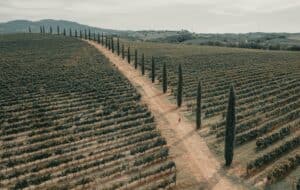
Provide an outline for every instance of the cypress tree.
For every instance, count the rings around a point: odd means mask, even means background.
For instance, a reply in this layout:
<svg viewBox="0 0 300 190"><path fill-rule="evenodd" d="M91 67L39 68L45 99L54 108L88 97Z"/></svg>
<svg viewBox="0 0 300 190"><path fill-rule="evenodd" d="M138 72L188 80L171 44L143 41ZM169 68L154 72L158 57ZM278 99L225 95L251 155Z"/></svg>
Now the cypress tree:
<svg viewBox="0 0 300 190"><path fill-rule="evenodd" d="M163 84L162 82L163 88L163 93L166 93L167 91L167 74L166 65L164 62L163 69Z"/></svg>
<svg viewBox="0 0 300 190"><path fill-rule="evenodd" d="M40 26L40 32L42 35L43 31L42 26Z"/></svg>
<svg viewBox="0 0 300 190"><path fill-rule="evenodd" d="M122 59L125 59L125 48L123 43L122 46Z"/></svg>
<svg viewBox="0 0 300 190"><path fill-rule="evenodd" d="M120 47L119 36L117 39L117 54L119 57L120 53Z"/></svg>
<svg viewBox="0 0 300 190"><path fill-rule="evenodd" d="M75 37L77 38L78 37L77 30L76 28L75 30Z"/></svg>
<svg viewBox="0 0 300 190"><path fill-rule="evenodd" d="M82 40L82 31L80 29L80 37Z"/></svg>
<svg viewBox="0 0 300 190"><path fill-rule="evenodd" d="M105 47L108 48L108 44L107 35L105 37Z"/></svg>
<svg viewBox="0 0 300 190"><path fill-rule="evenodd" d="M52 27L50 25L50 34L52 34L53 30L52 32Z"/></svg>
<svg viewBox="0 0 300 190"><path fill-rule="evenodd" d="M42 29L42 33L45 34L46 32L45 31L45 27L43 25Z"/></svg>
<svg viewBox="0 0 300 190"><path fill-rule="evenodd" d="M29 25L28 29L28 32L31 33L31 27Z"/></svg>
<svg viewBox="0 0 300 190"><path fill-rule="evenodd" d="M130 51L130 47L128 47L127 56L127 61L130 65L131 60Z"/></svg>
<svg viewBox="0 0 300 190"><path fill-rule="evenodd" d="M138 53L136 48L135 50L135 69L137 69L138 65Z"/></svg>
<svg viewBox="0 0 300 190"><path fill-rule="evenodd" d="M100 43L100 34L98 32L97 37L97 41L99 45Z"/></svg>
<svg viewBox="0 0 300 190"><path fill-rule="evenodd" d="M91 40L91 32L89 27L88 32L88 39Z"/></svg>
<svg viewBox="0 0 300 190"><path fill-rule="evenodd" d="M87 38L87 32L85 28L84 33L84 37L86 41Z"/></svg>
<svg viewBox="0 0 300 190"><path fill-rule="evenodd" d="M110 51L110 40L108 34L106 37L107 45L107 47Z"/></svg>
<svg viewBox="0 0 300 190"><path fill-rule="evenodd" d="M66 35L66 29L64 27L63 34L65 37Z"/></svg>
<svg viewBox="0 0 300 190"><path fill-rule="evenodd" d="M183 84L181 83L183 83L182 79L183 81L182 76L182 71L181 64L179 64L178 71L178 80L177 95L177 106L180 107L181 107L182 103L182 90Z"/></svg>
<svg viewBox="0 0 300 190"><path fill-rule="evenodd" d="M199 80L197 91L197 100L196 115L196 129L199 129L201 126L201 98L202 100L201 95L201 83Z"/></svg>
<svg viewBox="0 0 300 190"><path fill-rule="evenodd" d="M112 35L111 40L111 48L113 54L114 52L114 40Z"/></svg>
<svg viewBox="0 0 300 190"><path fill-rule="evenodd" d="M102 36L101 41L102 47L104 44L104 35L102 31Z"/></svg>
<svg viewBox="0 0 300 190"><path fill-rule="evenodd" d="M72 29L70 27L69 32L69 36L72 37Z"/></svg>
<svg viewBox="0 0 300 190"><path fill-rule="evenodd" d="M234 88L235 87L231 86L229 94L229 98L227 110L225 136L225 152L224 150L225 164L226 166L230 166L232 162L233 158L234 151L235 135L235 123L236 119L235 114L235 98L236 100Z"/></svg>
<svg viewBox="0 0 300 190"><path fill-rule="evenodd" d="M108 49L111 50L111 40L109 36L108 39Z"/></svg>
<svg viewBox="0 0 300 190"><path fill-rule="evenodd" d="M96 33L94 31L93 35L93 37L94 35L93 40L96 41Z"/></svg>
<svg viewBox="0 0 300 190"><path fill-rule="evenodd" d="M144 60L145 62L144 57L144 53L142 54L141 63L141 71L143 76L145 73L145 69Z"/></svg>
<svg viewBox="0 0 300 190"><path fill-rule="evenodd" d="M152 75L151 73L152 83L156 82L155 81L155 63L153 55L152 57L152 67L151 71Z"/></svg>
<svg viewBox="0 0 300 190"><path fill-rule="evenodd" d="M60 28L57 24L57 35L60 35Z"/></svg>

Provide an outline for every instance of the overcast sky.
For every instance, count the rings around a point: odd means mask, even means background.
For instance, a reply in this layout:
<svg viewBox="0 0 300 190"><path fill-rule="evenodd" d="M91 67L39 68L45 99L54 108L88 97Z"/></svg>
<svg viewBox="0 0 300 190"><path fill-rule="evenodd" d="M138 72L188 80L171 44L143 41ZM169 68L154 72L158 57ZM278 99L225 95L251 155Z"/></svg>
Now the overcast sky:
<svg viewBox="0 0 300 190"><path fill-rule="evenodd" d="M226 33L231 32L235 33L256 32L300 32L300 0L0 0L0 22L5 22L10 20L19 19L39 20L42 19L62 19L75 21L84 24L105 28L138 30L149 29L153 29L157 30L164 29L174 30L185 29L195 32L210 33Z"/></svg>

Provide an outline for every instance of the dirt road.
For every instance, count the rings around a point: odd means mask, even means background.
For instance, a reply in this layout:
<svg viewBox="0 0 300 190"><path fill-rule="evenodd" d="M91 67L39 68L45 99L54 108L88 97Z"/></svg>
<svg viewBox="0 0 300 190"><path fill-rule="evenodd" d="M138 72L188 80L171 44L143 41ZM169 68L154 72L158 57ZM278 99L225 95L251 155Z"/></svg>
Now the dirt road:
<svg viewBox="0 0 300 190"><path fill-rule="evenodd" d="M89 43L94 46L112 62L129 80L136 88L142 96L142 101L147 104L154 115L159 129L162 133L162 136L167 140L172 158L176 162L178 173L177 177L178 181L176 189L218 189L223 190L244 189L239 185L235 184L220 173L221 165L211 152L202 138L196 133L194 124L186 119L174 103L171 103L168 99L168 95L164 94L154 85L151 82L147 76L142 76L140 70L135 70L134 67L97 43L89 41ZM179 117L182 120L179 122Z"/></svg>

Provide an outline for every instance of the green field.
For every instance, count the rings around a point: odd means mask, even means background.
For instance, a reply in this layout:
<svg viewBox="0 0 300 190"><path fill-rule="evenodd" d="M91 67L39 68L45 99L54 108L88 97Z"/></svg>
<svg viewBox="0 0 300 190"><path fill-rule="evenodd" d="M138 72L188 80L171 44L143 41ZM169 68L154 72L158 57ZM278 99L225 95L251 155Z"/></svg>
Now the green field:
<svg viewBox="0 0 300 190"><path fill-rule="evenodd" d="M137 184L142 189L155 189L173 185L176 179L176 167L174 163L169 157L168 147L156 127L153 116L146 106L139 102L140 96L133 87L96 49L77 39L57 36L34 34L20 34L16 35L0 35L0 143L0 189L96 189L113 189L120 187L134 188Z"/></svg>
<svg viewBox="0 0 300 190"><path fill-rule="evenodd" d="M199 135L205 136L210 147L214 150L221 160L223 160L225 118L229 88L232 83L235 87L237 98L237 114L236 147L232 173L247 180L251 183L255 183L268 176L273 188L293 189L289 181L294 177L299 179L300 149L300 52L253 50L204 46L180 45L161 43L149 43L123 40L126 50L129 45L132 51L137 48L140 57L143 52L146 57L146 69L151 72L151 56L155 56L157 78L161 83L163 63L167 64L168 76L168 82L171 92L175 97L177 91L178 65L182 64L183 76L183 89L185 108L190 118L194 118L198 80L202 81L202 117L204 121L203 129L199 131Z"/></svg>

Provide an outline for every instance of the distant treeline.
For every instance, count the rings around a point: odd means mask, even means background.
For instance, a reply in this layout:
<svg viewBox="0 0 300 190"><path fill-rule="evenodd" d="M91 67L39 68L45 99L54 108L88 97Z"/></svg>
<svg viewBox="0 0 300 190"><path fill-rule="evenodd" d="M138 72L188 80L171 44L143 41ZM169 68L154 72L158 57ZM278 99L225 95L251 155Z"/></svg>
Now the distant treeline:
<svg viewBox="0 0 300 190"><path fill-rule="evenodd" d="M292 40L288 38L288 34L263 34L259 33L239 34L197 34L188 32L188 31L183 30L174 35L148 40L147 41L157 42L174 43L180 43L187 44L215 46L226 47L244 48L253 49L276 50L300 51L300 40Z"/></svg>
<svg viewBox="0 0 300 190"><path fill-rule="evenodd" d="M209 41L207 42L201 42L200 45L218 46L223 47L232 47L241 48L256 49L273 50L283 50L296 51L300 51L300 45L295 45L289 46L278 44L262 44L253 42L247 43L243 42L237 43L224 43L217 41Z"/></svg>

